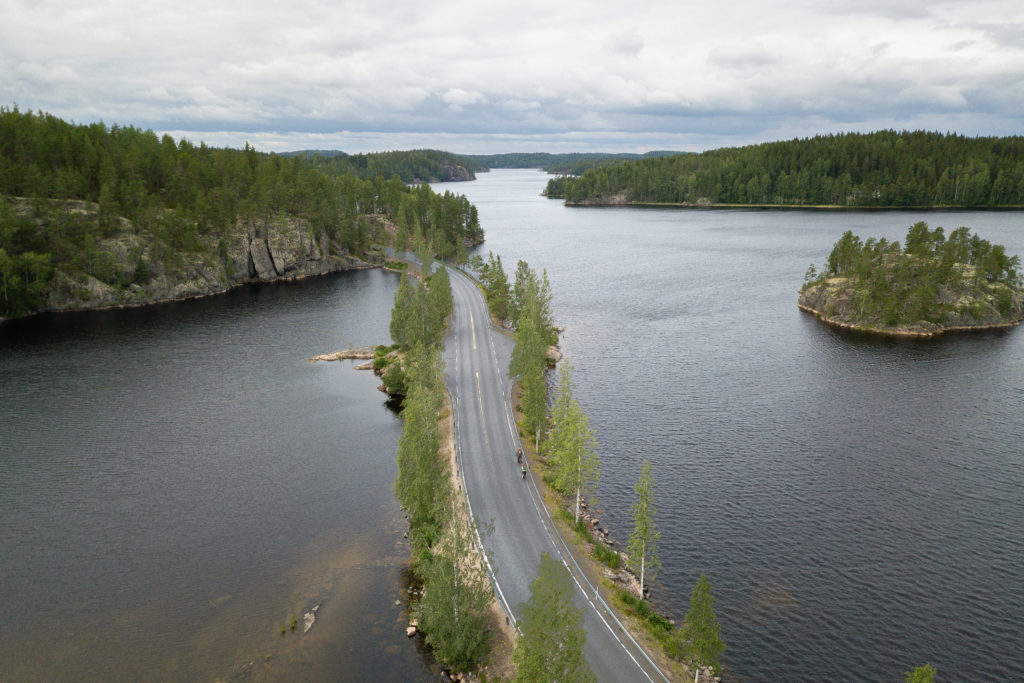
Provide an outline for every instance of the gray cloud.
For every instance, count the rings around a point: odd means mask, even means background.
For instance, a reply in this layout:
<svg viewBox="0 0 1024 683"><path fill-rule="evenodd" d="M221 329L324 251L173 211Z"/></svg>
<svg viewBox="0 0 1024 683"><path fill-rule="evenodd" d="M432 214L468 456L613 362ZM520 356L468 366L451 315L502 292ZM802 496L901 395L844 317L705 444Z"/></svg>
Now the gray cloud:
<svg viewBox="0 0 1024 683"><path fill-rule="evenodd" d="M575 149L584 144L691 148L860 129L929 127L972 134L1020 134L1024 120L1024 9L1017 1L920 3L916 0L844 0L829 3L732 0L713 4L673 0L638 2L628 12L611 2L422 3L409 0L275 3L207 3L196 0L140 5L119 0L108 2L6 0L0 40L0 104L45 110L72 120L128 123L207 140L260 141L272 150L283 144L314 148L332 139L348 151L401 146L387 141L464 142L468 145L543 143L550 149Z"/></svg>

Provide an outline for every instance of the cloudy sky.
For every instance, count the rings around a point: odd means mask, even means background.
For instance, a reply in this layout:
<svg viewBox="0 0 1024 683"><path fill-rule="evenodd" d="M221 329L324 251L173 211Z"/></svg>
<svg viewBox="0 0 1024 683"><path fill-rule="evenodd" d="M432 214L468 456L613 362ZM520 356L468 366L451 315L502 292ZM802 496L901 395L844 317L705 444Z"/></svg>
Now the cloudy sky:
<svg viewBox="0 0 1024 683"><path fill-rule="evenodd" d="M953 131L968 135L1024 135L1024 3L1020 0L754 0L650 0L474 0L294 0L290 2L215 0L0 0L0 106L46 111L77 123L99 121L149 128L217 146L240 146L247 140L265 152L315 148L354 152L428 147L458 152L699 150L835 132L897 128Z"/></svg>

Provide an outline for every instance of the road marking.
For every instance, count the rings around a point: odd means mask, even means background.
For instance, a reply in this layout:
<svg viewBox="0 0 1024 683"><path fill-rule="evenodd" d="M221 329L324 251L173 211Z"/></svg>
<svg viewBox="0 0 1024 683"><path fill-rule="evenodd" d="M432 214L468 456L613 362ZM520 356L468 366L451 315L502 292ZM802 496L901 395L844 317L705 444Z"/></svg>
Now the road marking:
<svg viewBox="0 0 1024 683"><path fill-rule="evenodd" d="M484 407L482 399L482 393L479 374L478 370L475 374L477 389L477 394L481 428L485 447L486 445L489 451L489 437L486 424Z"/></svg>
<svg viewBox="0 0 1024 683"><path fill-rule="evenodd" d="M472 336L472 340L473 350L476 350L477 348L475 329L475 325L473 315L471 310L470 313L470 320ZM479 384L479 376L478 378L478 386Z"/></svg>

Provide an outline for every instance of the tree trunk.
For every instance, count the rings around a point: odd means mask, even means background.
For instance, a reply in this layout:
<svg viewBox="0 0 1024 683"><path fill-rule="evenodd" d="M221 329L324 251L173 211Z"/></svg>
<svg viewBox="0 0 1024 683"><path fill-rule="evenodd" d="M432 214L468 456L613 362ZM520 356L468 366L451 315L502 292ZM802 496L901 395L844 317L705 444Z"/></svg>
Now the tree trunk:
<svg viewBox="0 0 1024 683"><path fill-rule="evenodd" d="M640 587L641 599L645 598L644 597L644 584L645 570L646 548L646 543L644 542L641 552L641 564L640 583Z"/></svg>

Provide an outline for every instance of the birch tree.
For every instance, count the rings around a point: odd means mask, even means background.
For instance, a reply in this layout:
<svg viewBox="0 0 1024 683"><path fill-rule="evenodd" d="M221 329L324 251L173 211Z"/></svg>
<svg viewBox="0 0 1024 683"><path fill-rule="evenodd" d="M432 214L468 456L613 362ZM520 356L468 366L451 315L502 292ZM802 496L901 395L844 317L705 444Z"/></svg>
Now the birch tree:
<svg viewBox="0 0 1024 683"><path fill-rule="evenodd" d="M631 507L634 524L634 529L628 540L627 552L629 556L629 566L636 571L639 571L641 599L644 595L645 579L654 580L661 565L657 552L657 546L661 533L655 529L653 521L656 510L653 505L653 493L651 481L651 465L645 458L635 489L637 500Z"/></svg>
<svg viewBox="0 0 1024 683"><path fill-rule="evenodd" d="M575 498L574 510L575 524L579 521L581 502L584 498L589 497L599 480L600 464L596 440L590 427L588 418L572 395L571 366L567 363L562 366L559 383L559 390L552 411L553 429L546 448L555 473L555 488Z"/></svg>
<svg viewBox="0 0 1024 683"><path fill-rule="evenodd" d="M719 656L725 648L720 636L720 626L713 610L713 598L710 584L706 576L702 573L691 594L689 610L686 615L680 634L682 641L685 661L697 668L711 666L716 672L720 672Z"/></svg>
<svg viewBox="0 0 1024 683"><path fill-rule="evenodd" d="M466 521L469 515L464 502L460 503L453 499L451 520L442 538L435 547L422 572L427 589L419 604L420 623L436 656L457 671L465 671L475 668L487 653L490 643L490 633L487 627L489 607L493 594L485 568L473 548L472 530Z"/></svg>
<svg viewBox="0 0 1024 683"><path fill-rule="evenodd" d="M531 597L520 608L521 617L517 625L519 631L513 658L516 669L513 683L532 683L540 681L558 681L562 683L588 683L596 680L583 655L586 634L583 628L581 611L572 604L572 584L568 571L546 553L542 553L537 577L531 584Z"/></svg>

